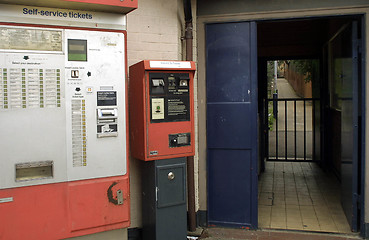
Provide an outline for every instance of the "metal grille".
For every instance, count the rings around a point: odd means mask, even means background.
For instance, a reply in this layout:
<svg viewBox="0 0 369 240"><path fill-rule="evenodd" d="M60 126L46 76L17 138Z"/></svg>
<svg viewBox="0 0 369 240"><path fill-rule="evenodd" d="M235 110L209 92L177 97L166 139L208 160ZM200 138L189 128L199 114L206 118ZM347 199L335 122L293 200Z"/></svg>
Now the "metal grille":
<svg viewBox="0 0 369 240"><path fill-rule="evenodd" d="M280 99L274 98L266 100L266 113L268 117L268 129L266 133L268 141L267 148L267 161L274 161L297 162L308 161L313 162L315 154L315 119L314 114L316 106L319 102L319 99L313 98L290 98Z"/></svg>

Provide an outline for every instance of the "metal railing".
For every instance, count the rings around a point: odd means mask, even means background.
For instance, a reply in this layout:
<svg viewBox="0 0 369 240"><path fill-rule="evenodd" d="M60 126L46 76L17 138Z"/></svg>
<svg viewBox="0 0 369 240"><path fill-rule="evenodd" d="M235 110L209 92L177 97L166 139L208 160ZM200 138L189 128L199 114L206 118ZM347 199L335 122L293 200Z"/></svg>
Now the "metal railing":
<svg viewBox="0 0 369 240"><path fill-rule="evenodd" d="M300 162L307 161L313 162L315 155L315 116L314 116L316 105L320 100L316 98L290 98L278 99L276 95L271 99L267 99L265 108L268 121L268 125L266 133L267 144L266 159L270 161ZM272 107L273 111L269 111Z"/></svg>

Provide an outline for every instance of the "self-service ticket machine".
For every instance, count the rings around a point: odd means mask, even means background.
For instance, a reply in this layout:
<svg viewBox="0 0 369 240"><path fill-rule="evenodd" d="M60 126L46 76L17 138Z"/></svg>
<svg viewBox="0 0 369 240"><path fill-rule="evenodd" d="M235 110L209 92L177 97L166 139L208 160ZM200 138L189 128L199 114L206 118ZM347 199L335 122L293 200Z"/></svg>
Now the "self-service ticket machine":
<svg viewBox="0 0 369 240"><path fill-rule="evenodd" d="M143 161L142 166L143 171L142 190L143 238L153 240L176 239L187 239L186 172L186 156L194 156L194 106L193 79L195 71L195 62L183 61L152 61L144 60L130 67L130 122L131 152L132 156Z"/></svg>
<svg viewBox="0 0 369 240"><path fill-rule="evenodd" d="M77 5L70 3L64 5L93 10L93 11L0 4L0 158L0 239L61 239L115 229L128 227L130 222L128 150L126 76L126 14L97 12L99 3L91 5L86 1ZM127 11L134 6L115 6ZM64 1L51 0L48 4L60 4Z"/></svg>

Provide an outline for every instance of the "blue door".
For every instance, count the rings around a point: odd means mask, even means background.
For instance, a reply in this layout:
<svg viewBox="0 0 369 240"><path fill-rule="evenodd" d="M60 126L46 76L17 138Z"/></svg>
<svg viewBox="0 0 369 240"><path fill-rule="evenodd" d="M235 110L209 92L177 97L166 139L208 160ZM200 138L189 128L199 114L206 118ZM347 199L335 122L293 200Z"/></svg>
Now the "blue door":
<svg viewBox="0 0 369 240"><path fill-rule="evenodd" d="M341 81L342 89L339 96L341 107L341 194L342 205L349 223L351 227L352 231L357 231L360 218L358 200L360 194L359 183L359 167L360 163L359 152L359 134L360 130L359 117L360 96L359 87L359 53L358 25L355 21L332 40L331 46L335 76Z"/></svg>
<svg viewBox="0 0 369 240"><path fill-rule="evenodd" d="M257 141L258 137L257 118L257 57L256 22L238 22L234 23L206 24L206 75L207 97L207 153L208 175L208 225L219 225L236 227L257 228Z"/></svg>

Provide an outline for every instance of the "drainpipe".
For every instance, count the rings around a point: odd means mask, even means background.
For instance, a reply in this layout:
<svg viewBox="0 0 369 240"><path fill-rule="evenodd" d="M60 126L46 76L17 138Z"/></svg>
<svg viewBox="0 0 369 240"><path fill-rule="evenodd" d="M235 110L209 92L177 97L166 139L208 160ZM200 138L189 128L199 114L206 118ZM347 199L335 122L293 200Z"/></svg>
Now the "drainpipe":
<svg viewBox="0 0 369 240"><path fill-rule="evenodd" d="M195 157L191 156L187 158L187 178L188 200L188 223L189 231L194 232L196 229L196 220L195 205L195 201L194 168L194 158ZM183 0L184 7L185 21L185 31L186 53L186 61L193 61L193 34L192 15L191 0Z"/></svg>
<svg viewBox="0 0 369 240"><path fill-rule="evenodd" d="M193 59L193 32L192 17L191 0L183 0L184 4L185 22L185 30L186 50L186 60L188 61L192 61Z"/></svg>

